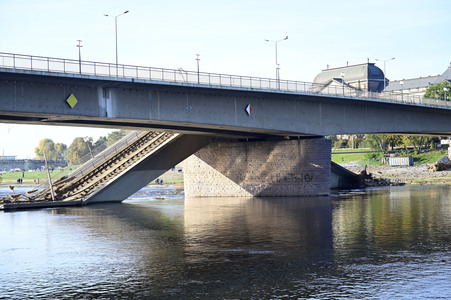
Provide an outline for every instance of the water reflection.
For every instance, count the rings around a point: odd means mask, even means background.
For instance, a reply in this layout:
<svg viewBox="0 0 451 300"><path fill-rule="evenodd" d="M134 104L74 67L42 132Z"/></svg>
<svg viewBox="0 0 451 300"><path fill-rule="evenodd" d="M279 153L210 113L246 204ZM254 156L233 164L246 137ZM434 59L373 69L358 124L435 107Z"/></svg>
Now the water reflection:
<svg viewBox="0 0 451 300"><path fill-rule="evenodd" d="M296 248L300 252L309 253L317 251L322 248L332 247L332 238L331 223L332 215L330 199L326 197L304 198L288 198L200 198L186 199L184 215L184 229L189 251L210 251L214 249L224 252L242 252L263 253L271 252L275 249L280 250L281 245L286 249Z"/></svg>
<svg viewBox="0 0 451 300"><path fill-rule="evenodd" d="M0 279L2 283L0 298L16 299L31 298L189 298L215 299L220 298L357 298L408 298L437 297L450 294L449 279L451 275L450 258L451 217L449 188L392 188L367 192L363 195L334 198L211 198L185 199L174 190L144 189L122 204L113 204L5 213L0 214L0 225L4 231L0 238Z"/></svg>
<svg viewBox="0 0 451 300"><path fill-rule="evenodd" d="M449 241L449 232L445 228L451 228L451 208L449 204L450 187L416 188L395 187L388 190L380 190L368 191L365 196L351 197L334 202L333 224L334 238L334 247L338 256L345 257L359 251L363 251L371 246L370 251L407 250L424 251L445 246Z"/></svg>

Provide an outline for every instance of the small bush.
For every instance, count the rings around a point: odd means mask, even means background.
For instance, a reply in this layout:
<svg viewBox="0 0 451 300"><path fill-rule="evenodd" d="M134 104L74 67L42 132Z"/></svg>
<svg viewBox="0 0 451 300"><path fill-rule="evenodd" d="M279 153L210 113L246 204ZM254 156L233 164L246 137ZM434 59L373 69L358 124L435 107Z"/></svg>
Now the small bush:
<svg viewBox="0 0 451 300"><path fill-rule="evenodd" d="M380 160L382 158L383 154L384 153L365 153L364 156L366 160Z"/></svg>
<svg viewBox="0 0 451 300"><path fill-rule="evenodd" d="M348 148L348 141L346 140L338 140L334 143L334 147L337 148Z"/></svg>

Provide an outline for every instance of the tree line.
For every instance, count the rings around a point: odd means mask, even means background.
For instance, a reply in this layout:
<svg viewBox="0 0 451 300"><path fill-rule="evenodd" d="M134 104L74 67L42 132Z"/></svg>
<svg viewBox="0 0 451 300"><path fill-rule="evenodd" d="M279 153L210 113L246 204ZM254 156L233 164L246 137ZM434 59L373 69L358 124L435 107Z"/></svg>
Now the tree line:
<svg viewBox="0 0 451 300"><path fill-rule="evenodd" d="M383 151L392 150L396 147L400 147L406 149L409 147L413 147L415 149L419 149L432 147L440 142L440 137L436 136L401 135L366 134L368 135L354 135L352 139L349 140L339 139L335 136L328 136L332 140L334 148L369 148L373 150ZM423 98L442 100L451 101L451 83L446 80L442 82L435 84L429 86Z"/></svg>
<svg viewBox="0 0 451 300"><path fill-rule="evenodd" d="M108 134L108 136L102 136L94 142L93 137L76 137L68 148L66 144L60 143L55 143L52 139L46 138L41 140L35 149L36 159L40 160L44 160L44 153L47 160L64 160L68 161L70 165L81 163L90 158L90 156L100 152L112 145L128 134L131 131L123 130L115 131Z"/></svg>
<svg viewBox="0 0 451 300"><path fill-rule="evenodd" d="M351 138L347 139L340 139L336 136L328 136L328 138L332 140L333 148L370 148L371 150L382 151L394 150L395 147L404 149L411 148L418 150L426 148L433 148L435 145L440 143L441 138L437 136L400 135L366 134L368 135L351 135Z"/></svg>

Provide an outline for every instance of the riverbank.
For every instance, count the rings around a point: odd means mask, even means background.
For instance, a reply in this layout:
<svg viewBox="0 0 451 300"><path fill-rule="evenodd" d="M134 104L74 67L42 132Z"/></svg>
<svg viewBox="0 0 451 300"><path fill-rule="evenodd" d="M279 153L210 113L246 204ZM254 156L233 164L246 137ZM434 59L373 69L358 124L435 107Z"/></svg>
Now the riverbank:
<svg viewBox="0 0 451 300"><path fill-rule="evenodd" d="M407 185L451 185L451 170L437 171L432 171L427 168L431 165L429 164L420 164L412 166L389 166L385 165L373 166L368 166L366 169L367 173L373 175L371 176L377 180L388 179L391 184L396 185L404 184ZM358 166L352 166L342 165L347 169L359 175L366 167Z"/></svg>
<svg viewBox="0 0 451 300"><path fill-rule="evenodd" d="M389 182L393 185L451 185L451 170L439 171L432 171L427 168L431 165L429 164L420 164L412 166L389 166L385 165L369 166L366 169L368 174L371 174L374 179L374 182ZM170 170L159 177L159 183L155 180L147 186L174 186L177 188L183 188L183 174L181 170ZM10 185L18 187L27 187L34 188L37 186L31 181L27 181L22 184L18 184L12 179L8 180L3 180L0 184L0 186L8 187ZM358 165L354 165L344 164L343 167L359 175L365 168L365 167Z"/></svg>

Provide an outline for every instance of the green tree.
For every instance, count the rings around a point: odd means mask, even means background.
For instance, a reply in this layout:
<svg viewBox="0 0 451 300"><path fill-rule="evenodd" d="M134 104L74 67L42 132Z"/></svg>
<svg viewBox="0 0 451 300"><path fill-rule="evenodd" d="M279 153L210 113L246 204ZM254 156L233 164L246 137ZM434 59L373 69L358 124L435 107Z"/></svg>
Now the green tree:
<svg viewBox="0 0 451 300"><path fill-rule="evenodd" d="M47 139L42 139L39 143L38 147L35 148L36 158L36 159L40 160L44 160L44 152L47 160L56 160L58 157L58 152L55 148L55 144L54 144L53 140L46 138Z"/></svg>
<svg viewBox="0 0 451 300"><path fill-rule="evenodd" d="M107 137L103 136L101 136L93 145L94 148L97 148L107 143L108 139Z"/></svg>
<svg viewBox="0 0 451 300"><path fill-rule="evenodd" d="M114 131L110 133L109 134L107 138L107 143L108 147L112 145L116 142L118 141L127 135L130 131L122 130L118 130L120 131Z"/></svg>
<svg viewBox="0 0 451 300"><path fill-rule="evenodd" d="M435 136L409 136L405 135L407 136L402 136L402 143L405 149L406 148L410 146L411 146L418 150L422 148L426 148L429 147L435 143L438 143L440 140L440 138Z"/></svg>
<svg viewBox="0 0 451 300"><path fill-rule="evenodd" d="M107 142L108 141L107 137L103 136L100 136L97 141L93 144L93 148L92 150L95 154L95 155L101 152L107 148L108 147Z"/></svg>
<svg viewBox="0 0 451 300"><path fill-rule="evenodd" d="M74 139L72 143L69 147L67 153L68 159L70 164L78 164L83 163L91 158L90 155L90 147L92 150L92 138L87 138L87 139L80 137L78 137Z"/></svg>
<svg viewBox="0 0 451 300"><path fill-rule="evenodd" d="M447 101L451 101L451 83L448 81L443 81L442 83L434 84L430 86L429 87L426 91L424 98L431 99L444 100L445 98L445 92L446 94L446 99ZM444 91L446 87L447 91Z"/></svg>
<svg viewBox="0 0 451 300"><path fill-rule="evenodd" d="M402 142L401 136L397 135L385 135L383 136L386 141L388 145L389 147L390 145L391 150L395 149L393 148L401 144Z"/></svg>
<svg viewBox="0 0 451 300"><path fill-rule="evenodd" d="M379 135L370 134L366 135L366 142L369 147L373 150L379 150L384 151L388 150L388 146L389 147L393 150L393 148L401 144L402 141L401 136L397 135Z"/></svg>
<svg viewBox="0 0 451 300"><path fill-rule="evenodd" d="M55 145L55 149L58 154L58 155L57 159L64 160L67 155L67 151L68 149L66 144L60 143L56 143Z"/></svg>
<svg viewBox="0 0 451 300"><path fill-rule="evenodd" d="M386 151L387 149L387 145L386 140L385 140L383 135L369 134L366 136L367 145L373 150L377 150Z"/></svg>

